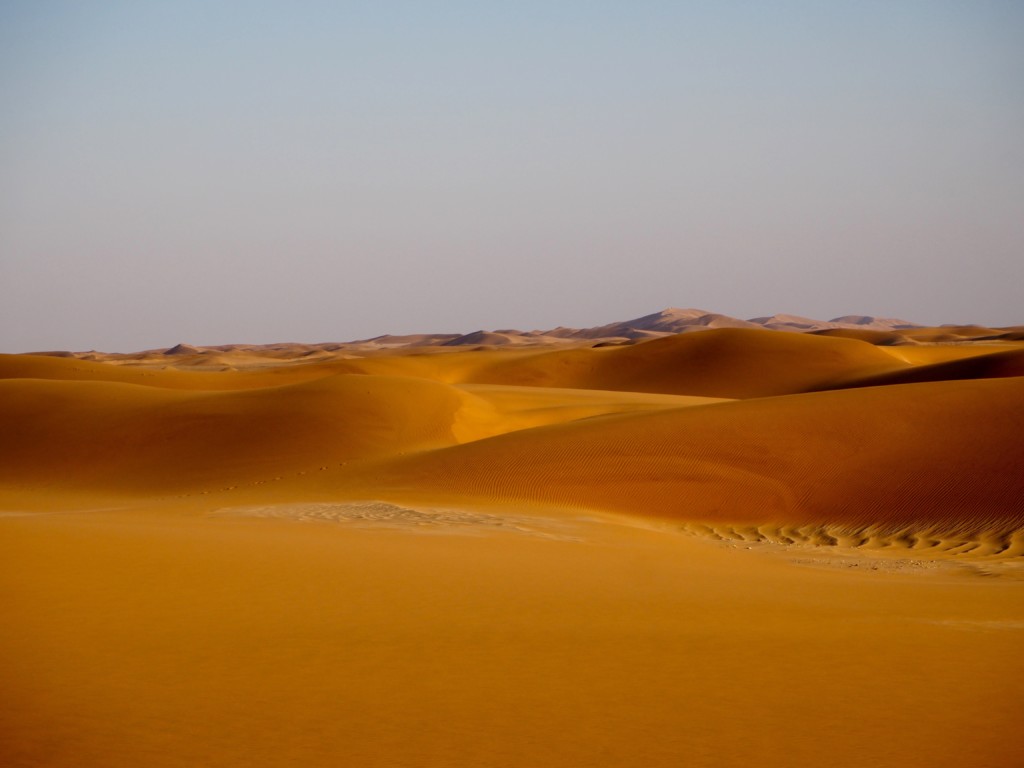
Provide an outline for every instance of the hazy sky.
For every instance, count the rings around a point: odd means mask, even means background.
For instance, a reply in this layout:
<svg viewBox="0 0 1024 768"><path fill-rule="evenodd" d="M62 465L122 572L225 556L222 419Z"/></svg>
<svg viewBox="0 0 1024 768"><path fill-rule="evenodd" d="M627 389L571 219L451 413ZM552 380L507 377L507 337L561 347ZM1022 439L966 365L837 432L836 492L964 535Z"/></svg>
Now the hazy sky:
<svg viewBox="0 0 1024 768"><path fill-rule="evenodd" d="M681 305L745 317L782 312L825 318L850 313L902 316L922 323L1024 324L1024 5L1020 0L804 2L657 1L285 2L0 0L0 352L57 349L126 351L188 343L350 340L385 333L596 325Z"/></svg>

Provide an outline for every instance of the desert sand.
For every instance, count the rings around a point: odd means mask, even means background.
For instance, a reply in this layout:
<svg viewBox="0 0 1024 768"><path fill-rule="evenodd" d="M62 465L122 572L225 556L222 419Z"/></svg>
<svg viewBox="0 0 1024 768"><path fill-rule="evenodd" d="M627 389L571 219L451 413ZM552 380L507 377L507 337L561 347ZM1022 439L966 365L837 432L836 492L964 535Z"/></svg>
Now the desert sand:
<svg viewBox="0 0 1024 768"><path fill-rule="evenodd" d="M0 355L0 599L0 764L7 766L979 766L1024 765L1018 732L1024 716L1024 343L1018 330L963 325L924 329L904 321L848 316L825 323L786 315L742 321L697 310L670 310L598 328L391 336L342 344L188 345L139 353Z"/></svg>

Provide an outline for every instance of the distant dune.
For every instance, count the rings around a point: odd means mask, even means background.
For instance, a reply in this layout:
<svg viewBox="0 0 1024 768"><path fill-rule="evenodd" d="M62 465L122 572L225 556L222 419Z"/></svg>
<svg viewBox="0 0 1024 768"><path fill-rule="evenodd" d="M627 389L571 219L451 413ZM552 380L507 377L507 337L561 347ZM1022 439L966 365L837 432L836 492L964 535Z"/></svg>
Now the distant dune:
<svg viewBox="0 0 1024 768"><path fill-rule="evenodd" d="M201 350L193 346L184 343L180 343L166 350L163 354L168 355L191 355L200 354Z"/></svg>
<svg viewBox="0 0 1024 768"><path fill-rule="evenodd" d="M905 320L859 315L848 315L824 321L784 314L745 320L700 309L667 308L661 311L629 320L588 328L559 327L547 330L522 331L513 329L479 330L468 333L420 333L395 335L387 334L355 341L314 344L283 343L267 344L233 344L204 347L181 343L169 348L132 353L77 353L78 357L126 362L151 360L157 355L191 355L213 352L247 353L252 356L276 359L301 357L312 352L353 352L360 353L409 347L510 345L514 344L541 345L579 345L583 343L649 339L667 335L720 328L762 328L794 332L808 332L844 329L863 331L883 331L897 334L888 343L913 343L913 336L903 331L916 331L920 326ZM992 335L999 331L980 327L950 326L937 331L922 331L927 337L927 333L958 339L971 332ZM57 355L75 354L61 351L36 354Z"/></svg>
<svg viewBox="0 0 1024 768"><path fill-rule="evenodd" d="M446 341L442 346L495 345L499 346L522 343L529 337L517 332L487 332L481 330Z"/></svg>
<svg viewBox="0 0 1024 768"><path fill-rule="evenodd" d="M905 329L916 327L916 324L909 321L895 318L880 318L862 315L847 315L831 319L829 323L845 327L854 326L876 330Z"/></svg>

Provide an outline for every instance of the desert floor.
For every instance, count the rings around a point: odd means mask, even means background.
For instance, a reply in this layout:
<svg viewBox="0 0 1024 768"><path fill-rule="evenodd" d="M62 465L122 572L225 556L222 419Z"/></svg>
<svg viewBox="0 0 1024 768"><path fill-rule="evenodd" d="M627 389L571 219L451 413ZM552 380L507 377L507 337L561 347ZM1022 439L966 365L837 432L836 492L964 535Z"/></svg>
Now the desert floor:
<svg viewBox="0 0 1024 768"><path fill-rule="evenodd" d="M919 340L881 347L863 339L727 328L602 347L345 350L324 356L242 354L95 359L0 355L0 763L6 766L977 766L1021 766L1024 711L1024 343L978 330L951 344Z"/></svg>

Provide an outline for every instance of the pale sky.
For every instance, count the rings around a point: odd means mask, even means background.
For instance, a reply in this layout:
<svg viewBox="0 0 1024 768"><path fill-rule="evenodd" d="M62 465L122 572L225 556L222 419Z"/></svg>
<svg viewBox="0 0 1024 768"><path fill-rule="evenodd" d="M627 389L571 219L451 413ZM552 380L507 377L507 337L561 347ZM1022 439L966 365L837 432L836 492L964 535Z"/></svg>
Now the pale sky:
<svg viewBox="0 0 1024 768"><path fill-rule="evenodd" d="M827 319L842 314L897 316L924 323L1024 324L1024 4L1018 0L803 2L537 1L284 2L0 0L0 352L54 349L128 351L174 345L348 340L381 334L598 325L671 307L699 307L744 318L781 312Z"/></svg>

